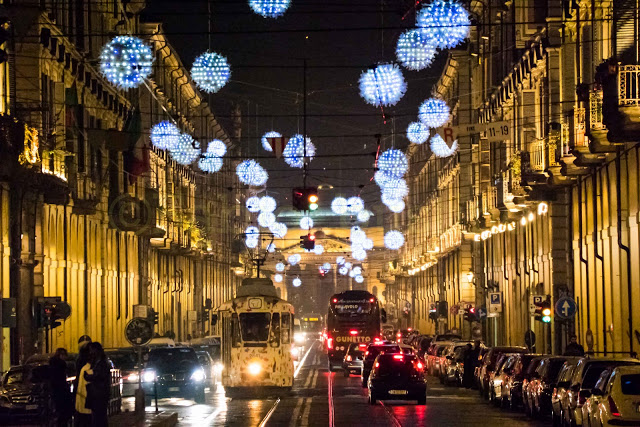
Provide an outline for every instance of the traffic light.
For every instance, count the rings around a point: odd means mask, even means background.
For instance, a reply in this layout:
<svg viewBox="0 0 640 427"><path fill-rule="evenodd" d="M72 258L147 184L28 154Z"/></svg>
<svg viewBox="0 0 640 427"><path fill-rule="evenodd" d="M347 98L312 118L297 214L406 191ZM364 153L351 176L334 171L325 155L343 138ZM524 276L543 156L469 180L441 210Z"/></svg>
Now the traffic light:
<svg viewBox="0 0 640 427"><path fill-rule="evenodd" d="M464 320L471 322L477 321L477 317L475 307L472 305L467 305L467 306L464 313Z"/></svg>
<svg viewBox="0 0 640 427"><path fill-rule="evenodd" d="M62 301L60 297L41 297L36 300L34 307L35 322L37 327L42 328L55 328L61 325L63 320L67 318L71 315L71 308L68 303Z"/></svg>
<svg viewBox="0 0 640 427"><path fill-rule="evenodd" d="M292 198L293 206L297 209L301 211L315 211L318 207L318 203L319 199L317 189L317 187L308 187L306 188L294 188L292 191Z"/></svg>
<svg viewBox="0 0 640 427"><path fill-rule="evenodd" d="M437 311L437 304L433 303L432 303L429 308L429 319L436 321L438 316Z"/></svg>
<svg viewBox="0 0 640 427"><path fill-rule="evenodd" d="M156 310L151 309L149 314L150 314L148 319L155 325L159 324L158 323L158 312L154 311Z"/></svg>
<svg viewBox="0 0 640 427"><path fill-rule="evenodd" d="M536 321L540 321L544 323L551 323L551 316L552 312L551 305L551 298L548 294L545 300L535 303L536 309L535 307L535 312L534 317Z"/></svg>
<svg viewBox="0 0 640 427"><path fill-rule="evenodd" d="M11 38L11 30L12 24L8 17L2 16L4 17L0 17L0 47ZM4 48L0 48L0 63L5 63L8 59L8 54L5 46Z"/></svg>
<svg viewBox="0 0 640 427"><path fill-rule="evenodd" d="M309 234L301 236L300 237L300 243L302 248L309 251L313 250L315 247L315 235L310 233Z"/></svg>

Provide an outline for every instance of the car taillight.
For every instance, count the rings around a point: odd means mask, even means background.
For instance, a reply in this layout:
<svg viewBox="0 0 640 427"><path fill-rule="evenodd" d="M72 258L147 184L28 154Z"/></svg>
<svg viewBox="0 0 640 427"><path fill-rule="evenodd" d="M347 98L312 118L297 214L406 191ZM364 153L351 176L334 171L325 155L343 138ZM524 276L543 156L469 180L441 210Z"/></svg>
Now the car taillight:
<svg viewBox="0 0 640 427"><path fill-rule="evenodd" d="M379 366L379 362L376 362L375 365L376 368L380 367Z"/></svg>
<svg viewBox="0 0 640 427"><path fill-rule="evenodd" d="M359 348L366 348L367 344L359 344Z"/></svg>
<svg viewBox="0 0 640 427"><path fill-rule="evenodd" d="M402 333L399 332L395 335L399 338L403 337L402 336Z"/></svg>
<svg viewBox="0 0 640 427"><path fill-rule="evenodd" d="M621 415L612 397L610 396L609 395L608 400L609 408L612 416L616 417L620 417Z"/></svg>
<svg viewBox="0 0 640 427"><path fill-rule="evenodd" d="M380 342L382 341L381 338L377 337L375 337L374 340L374 342Z"/></svg>
<svg viewBox="0 0 640 427"><path fill-rule="evenodd" d="M327 348L329 349L333 349L333 338L327 338Z"/></svg>
<svg viewBox="0 0 640 427"><path fill-rule="evenodd" d="M358 331L356 330L351 330L349 331L350 335L357 335L358 333Z"/></svg>
<svg viewBox="0 0 640 427"><path fill-rule="evenodd" d="M365 352L365 356L368 356L369 355L369 351L368 350Z"/></svg>
<svg viewBox="0 0 640 427"><path fill-rule="evenodd" d="M423 365L421 362L419 362L416 364L416 368L420 370L422 370L424 366Z"/></svg>
<svg viewBox="0 0 640 427"><path fill-rule="evenodd" d="M350 362L351 360L352 362L352 357L353 356L349 355L346 357L346 361Z"/></svg>
<svg viewBox="0 0 640 427"><path fill-rule="evenodd" d="M399 361L403 360L403 355L393 355L394 360L401 360Z"/></svg>

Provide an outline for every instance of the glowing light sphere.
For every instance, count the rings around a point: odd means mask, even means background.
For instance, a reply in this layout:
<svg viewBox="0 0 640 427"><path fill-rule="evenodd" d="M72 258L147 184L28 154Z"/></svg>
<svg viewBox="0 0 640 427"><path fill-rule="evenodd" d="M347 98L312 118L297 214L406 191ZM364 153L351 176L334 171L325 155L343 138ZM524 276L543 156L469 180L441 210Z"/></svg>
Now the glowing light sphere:
<svg viewBox="0 0 640 427"><path fill-rule="evenodd" d="M364 281L364 277L362 275L359 275L355 276L354 280L358 283L363 283Z"/></svg>
<svg viewBox="0 0 640 427"><path fill-rule="evenodd" d="M405 180L400 178L401 179L391 179L387 180L381 188L383 193L386 193L394 198L399 199L403 198L407 196L409 192L409 188Z"/></svg>
<svg viewBox="0 0 640 427"><path fill-rule="evenodd" d="M447 49L455 47L462 42L469 36L470 26L469 12L457 1L453 0L435 0L428 6L419 10L416 16L416 26L421 28L425 37L436 47L442 49Z"/></svg>
<svg viewBox="0 0 640 427"><path fill-rule="evenodd" d="M162 121L152 127L150 133L150 138L154 147L165 150L171 150L176 148L179 142L181 133L178 127L170 121Z"/></svg>
<svg viewBox="0 0 640 427"><path fill-rule="evenodd" d="M295 266L299 261L302 258L298 258L301 257L297 254L293 254L288 257L288 262L291 266Z"/></svg>
<svg viewBox="0 0 640 427"><path fill-rule="evenodd" d="M245 235L247 235L249 237L253 237L257 238L259 234L259 230L257 227L253 226L248 226L245 230Z"/></svg>
<svg viewBox="0 0 640 427"><path fill-rule="evenodd" d="M417 144L422 144L426 142L429 137L429 129L424 123L420 122L413 122L408 125L407 131L407 137L410 142Z"/></svg>
<svg viewBox="0 0 640 427"><path fill-rule="evenodd" d="M192 138L189 134L183 133L180 137L178 145L174 149L170 151L171 157L178 163L182 165L189 165L195 161L200 156L201 152L199 143Z"/></svg>
<svg viewBox="0 0 640 427"><path fill-rule="evenodd" d="M346 262L344 265L346 268L350 270L352 267L352 263L350 262Z"/></svg>
<svg viewBox="0 0 640 427"><path fill-rule="evenodd" d="M276 271L279 272L283 272L285 270L285 266L284 263L280 262L278 262L275 266Z"/></svg>
<svg viewBox="0 0 640 427"><path fill-rule="evenodd" d="M347 267L343 266L338 269L339 274L343 275L343 276L348 274L349 270Z"/></svg>
<svg viewBox="0 0 640 427"><path fill-rule="evenodd" d="M260 211L265 212L274 212L277 206L276 200L273 197L269 196L262 196L259 201L259 205Z"/></svg>
<svg viewBox="0 0 640 427"><path fill-rule="evenodd" d="M252 10L256 13L266 18L277 18L283 15L290 5L290 0L249 0L249 5Z"/></svg>
<svg viewBox="0 0 640 427"><path fill-rule="evenodd" d="M450 148L440 135L436 134L435 136L431 138L430 145L431 151L438 157L444 158L452 155L456 152L458 148L458 143L455 139Z"/></svg>
<svg viewBox="0 0 640 427"><path fill-rule="evenodd" d="M257 247L259 242L260 241L256 238L247 236L246 241L245 239L245 244L247 247L252 249Z"/></svg>
<svg viewBox="0 0 640 427"><path fill-rule="evenodd" d="M360 222L366 222L370 220L371 214L368 210L361 210L357 215L357 220Z"/></svg>
<svg viewBox="0 0 640 427"><path fill-rule="evenodd" d="M283 223L276 223L269 227L269 230L273 233L275 237L280 238L284 238L288 231L287 226Z"/></svg>
<svg viewBox="0 0 640 427"><path fill-rule="evenodd" d="M386 233L384 237L384 241L385 247L391 250L398 250L403 246L405 241L404 236L400 231L395 230L391 230Z"/></svg>
<svg viewBox="0 0 640 427"><path fill-rule="evenodd" d="M313 226L313 222L312 218L308 217L309 216L305 216L301 218L299 223L300 227L301 228L307 230L311 229Z"/></svg>
<svg viewBox="0 0 640 427"><path fill-rule="evenodd" d="M360 261L364 261L367 257L366 251L363 249L357 249L359 250L352 251L352 257L357 260Z"/></svg>
<svg viewBox="0 0 640 427"><path fill-rule="evenodd" d="M396 197L396 195L391 192L382 191L381 196L381 202L385 205L387 206L391 204L398 203L396 202L403 200L400 198Z"/></svg>
<svg viewBox="0 0 640 427"><path fill-rule="evenodd" d="M322 269L327 272L331 270L331 264L327 262L326 262L322 265Z"/></svg>
<svg viewBox="0 0 640 427"><path fill-rule="evenodd" d="M353 245L354 244L360 244L367 238L365 232L357 226L355 226L351 228L350 235L350 239Z"/></svg>
<svg viewBox="0 0 640 427"><path fill-rule="evenodd" d="M259 225L262 227L268 228L272 226L276 222L276 218L275 215L271 212L266 212L262 211L258 216L257 220Z"/></svg>
<svg viewBox="0 0 640 427"><path fill-rule="evenodd" d="M205 92L209 93L213 93L217 92L226 85L231 75L231 71L226 58L218 53L210 52L205 52L196 58L191 70L191 74L198 87Z"/></svg>
<svg viewBox="0 0 640 427"><path fill-rule="evenodd" d="M198 166L201 170L205 172L212 173L218 172L222 168L223 164L223 159L210 153L205 153L198 161Z"/></svg>
<svg viewBox="0 0 640 427"><path fill-rule="evenodd" d="M246 200L245 205L247 209L249 212L256 213L260 211L260 198L256 196L251 196L253 197L250 197Z"/></svg>
<svg viewBox="0 0 640 427"><path fill-rule="evenodd" d="M274 281L277 283L281 283L283 280L283 276L280 274L275 274L274 277Z"/></svg>
<svg viewBox="0 0 640 427"><path fill-rule="evenodd" d="M374 245L374 243L372 239L368 238L362 242L363 249L368 250L369 250L373 249Z"/></svg>
<svg viewBox="0 0 640 427"><path fill-rule="evenodd" d="M362 273L362 268L360 266L356 266L351 270L353 271L355 275L361 275Z"/></svg>
<svg viewBox="0 0 640 427"><path fill-rule="evenodd" d="M226 154L227 148L226 144L222 141L217 139L213 139L215 140L210 141L207 147L207 153L210 153L218 157L222 157Z"/></svg>
<svg viewBox="0 0 640 427"><path fill-rule="evenodd" d="M450 113L450 108L444 100L437 98L429 98L420 105L418 115L421 122L429 128L437 128L442 126L449 121Z"/></svg>
<svg viewBox="0 0 640 427"><path fill-rule="evenodd" d="M267 247L267 251L270 253L274 253L277 248L275 244L273 243L269 243Z"/></svg>
<svg viewBox="0 0 640 427"><path fill-rule="evenodd" d="M242 162L236 167L236 172L238 177L241 182L247 185L254 186L260 186L265 184L268 179L268 174L264 168L258 163L254 160L250 159Z"/></svg>
<svg viewBox="0 0 640 427"><path fill-rule="evenodd" d="M394 202L387 205L387 206L392 212L396 213L400 213L404 210L406 206L404 201L403 200L399 200Z"/></svg>
<svg viewBox="0 0 640 427"><path fill-rule="evenodd" d="M292 285L295 287L300 287L302 283L301 279L297 277L294 280L293 278Z"/></svg>
<svg viewBox="0 0 640 427"><path fill-rule="evenodd" d="M144 43L141 39L129 36L117 36L104 46L101 51L100 58L100 69L102 73L108 81L117 86L126 89L135 88L141 85L145 79L149 76L152 70L152 65L154 57L151 48Z"/></svg>
<svg viewBox="0 0 640 427"><path fill-rule="evenodd" d="M404 95L406 91L406 84L400 68L394 64L381 64L373 68L363 72L359 81L361 97L369 104L376 106L388 106L395 105Z"/></svg>
<svg viewBox="0 0 640 427"><path fill-rule="evenodd" d="M343 265L345 262L345 258L342 256L338 256L336 259L336 264L339 265Z"/></svg>
<svg viewBox="0 0 640 427"><path fill-rule="evenodd" d="M324 249L323 245L319 244L315 244L313 251L316 255L321 255L324 253Z"/></svg>
<svg viewBox="0 0 640 427"><path fill-rule="evenodd" d="M387 176L394 178L402 178L408 169L408 161L405 155L402 151L395 149L389 149L381 154L378 160L378 167L379 171L383 171Z"/></svg>
<svg viewBox="0 0 640 427"><path fill-rule="evenodd" d="M347 200L347 211L352 214L356 214L363 210L364 208L364 201L359 197L355 196L348 199Z"/></svg>
<svg viewBox="0 0 640 427"><path fill-rule="evenodd" d="M350 276L348 277L354 278L356 274L353 270L350 270L348 275Z"/></svg>
<svg viewBox="0 0 640 427"><path fill-rule="evenodd" d="M334 213L338 215L345 215L348 209L348 203L346 199L342 197L335 197L332 202L331 204L331 208Z"/></svg>
<svg viewBox="0 0 640 427"><path fill-rule="evenodd" d="M315 145L311 142L310 138L306 138L306 144L302 135L297 134L289 139L283 151L283 156L287 164L292 167L301 168L304 166L305 145L306 145L306 156L310 162L313 159L316 153Z"/></svg>
<svg viewBox="0 0 640 427"><path fill-rule="evenodd" d="M261 139L261 141L263 148L267 151L272 152L272 148L268 140L268 138L279 138L283 136L278 132L274 131L270 131L265 133Z"/></svg>
<svg viewBox="0 0 640 427"><path fill-rule="evenodd" d="M410 29L400 35L396 47L396 56L399 62L407 69L417 71L427 68L433 61L436 54L436 49L422 29Z"/></svg>

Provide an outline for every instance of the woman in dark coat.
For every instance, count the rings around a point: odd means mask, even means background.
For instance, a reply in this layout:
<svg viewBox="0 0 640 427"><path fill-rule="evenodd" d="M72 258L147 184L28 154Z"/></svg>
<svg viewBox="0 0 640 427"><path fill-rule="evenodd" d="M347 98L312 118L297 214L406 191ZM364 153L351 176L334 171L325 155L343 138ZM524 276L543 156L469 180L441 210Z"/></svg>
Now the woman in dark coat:
<svg viewBox="0 0 640 427"><path fill-rule="evenodd" d="M102 345L96 342L89 343L89 352L92 374L85 373L85 378L89 383L87 386L87 398L86 407L91 409L92 426L97 427L108 427L108 419L107 412L110 395L111 378L110 367Z"/></svg>

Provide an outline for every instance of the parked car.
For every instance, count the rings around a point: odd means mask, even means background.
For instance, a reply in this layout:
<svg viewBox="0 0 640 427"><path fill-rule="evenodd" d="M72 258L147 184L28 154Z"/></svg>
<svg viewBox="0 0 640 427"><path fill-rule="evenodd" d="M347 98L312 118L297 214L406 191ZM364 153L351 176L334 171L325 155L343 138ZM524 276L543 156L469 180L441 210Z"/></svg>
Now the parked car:
<svg viewBox="0 0 640 427"><path fill-rule="evenodd" d="M446 334L441 334L435 335L434 340L435 341L437 342L442 341L451 341L449 342L460 340L462 339L461 335L454 333L444 333Z"/></svg>
<svg viewBox="0 0 640 427"><path fill-rule="evenodd" d="M388 400L392 399L409 400L416 400L419 405L426 405L427 382L424 373L424 367L422 362L414 355L410 355L398 353L381 353L375 359L372 371L367 383L369 395L369 402L373 405L379 400Z"/></svg>
<svg viewBox="0 0 640 427"><path fill-rule="evenodd" d="M12 367L3 375L0 391L0 420L5 424L23 424L40 423L52 415L53 409L49 389L49 368L48 363L31 363Z"/></svg>
<svg viewBox="0 0 640 427"><path fill-rule="evenodd" d="M382 353L400 353L400 348L396 343L384 341L380 343L369 344L365 352L364 356L362 372L362 387L367 387L367 383L369 375L373 367L375 358Z"/></svg>
<svg viewBox="0 0 640 427"><path fill-rule="evenodd" d="M506 353L501 355L496 364L496 370L491 375L489 379L489 400L498 406L503 406L503 401L502 392L504 381L508 373L512 368L515 362L515 354Z"/></svg>
<svg viewBox="0 0 640 427"><path fill-rule="evenodd" d="M142 367L138 365L138 355L133 347L129 347L125 348L111 349L104 350L109 360L111 360L113 367L121 371L122 385L121 392L122 396L133 396L139 384L139 374Z"/></svg>
<svg viewBox="0 0 640 427"><path fill-rule="evenodd" d="M591 395L582 407L583 426L593 426L616 425L636 426L640 425L640 366L621 366L604 370L598 381L592 390Z"/></svg>
<svg viewBox="0 0 640 427"><path fill-rule="evenodd" d="M426 354L430 346L433 341L433 337L428 335L421 335L416 341L415 347L417 351L418 357L425 361L426 361Z"/></svg>
<svg viewBox="0 0 640 427"><path fill-rule="evenodd" d="M490 389L489 384L490 379L493 377L499 357L506 353L528 353L528 349L526 347L514 346L500 346L498 347L491 347L485 353L478 369L477 382L480 394L487 399L489 398L489 393Z"/></svg>
<svg viewBox="0 0 640 427"><path fill-rule="evenodd" d="M456 385L461 386L464 372L464 358L467 347L466 343L457 344L457 343L449 347L449 350L444 362L444 385Z"/></svg>
<svg viewBox="0 0 640 427"><path fill-rule="evenodd" d="M149 350L148 360L142 373L143 387L149 405L156 389L159 397L179 397L192 399L199 403L203 403L205 399L205 385L206 375L193 348L187 347L160 347Z"/></svg>
<svg viewBox="0 0 640 427"><path fill-rule="evenodd" d="M431 352L428 357L429 359L429 374L433 376L440 376L441 367L440 366L442 361L443 353L448 346L452 344L452 342L446 341L434 343L433 348Z"/></svg>
<svg viewBox="0 0 640 427"><path fill-rule="evenodd" d="M505 376L502 391L502 399L506 406L513 410L519 408L523 402L523 387L530 379L543 358L541 355L516 353L513 357L515 359L512 366Z"/></svg>
<svg viewBox="0 0 640 427"><path fill-rule="evenodd" d="M343 368L344 376L348 377L352 374L360 375L362 372L364 353L368 345L364 343L351 343L349 346L344 358L343 364Z"/></svg>
<svg viewBox="0 0 640 427"><path fill-rule="evenodd" d="M196 351L196 354L205 374L205 384L211 388L215 387L217 379L217 375L215 367L215 363L213 359L209 353L205 351Z"/></svg>
<svg viewBox="0 0 640 427"><path fill-rule="evenodd" d="M551 396L552 420L554 425L560 425L563 419L562 408L562 402L565 398L571 384L573 373L577 365L581 358L576 358L574 359L570 359L566 361L560 371L554 388Z"/></svg>
<svg viewBox="0 0 640 427"><path fill-rule="evenodd" d="M541 359L539 365L526 384L523 384L523 404L526 414L532 417L545 416L550 415L552 411L551 402L551 397L558 380L558 376L565 362L570 359L576 359L571 357L561 356L548 356Z"/></svg>

